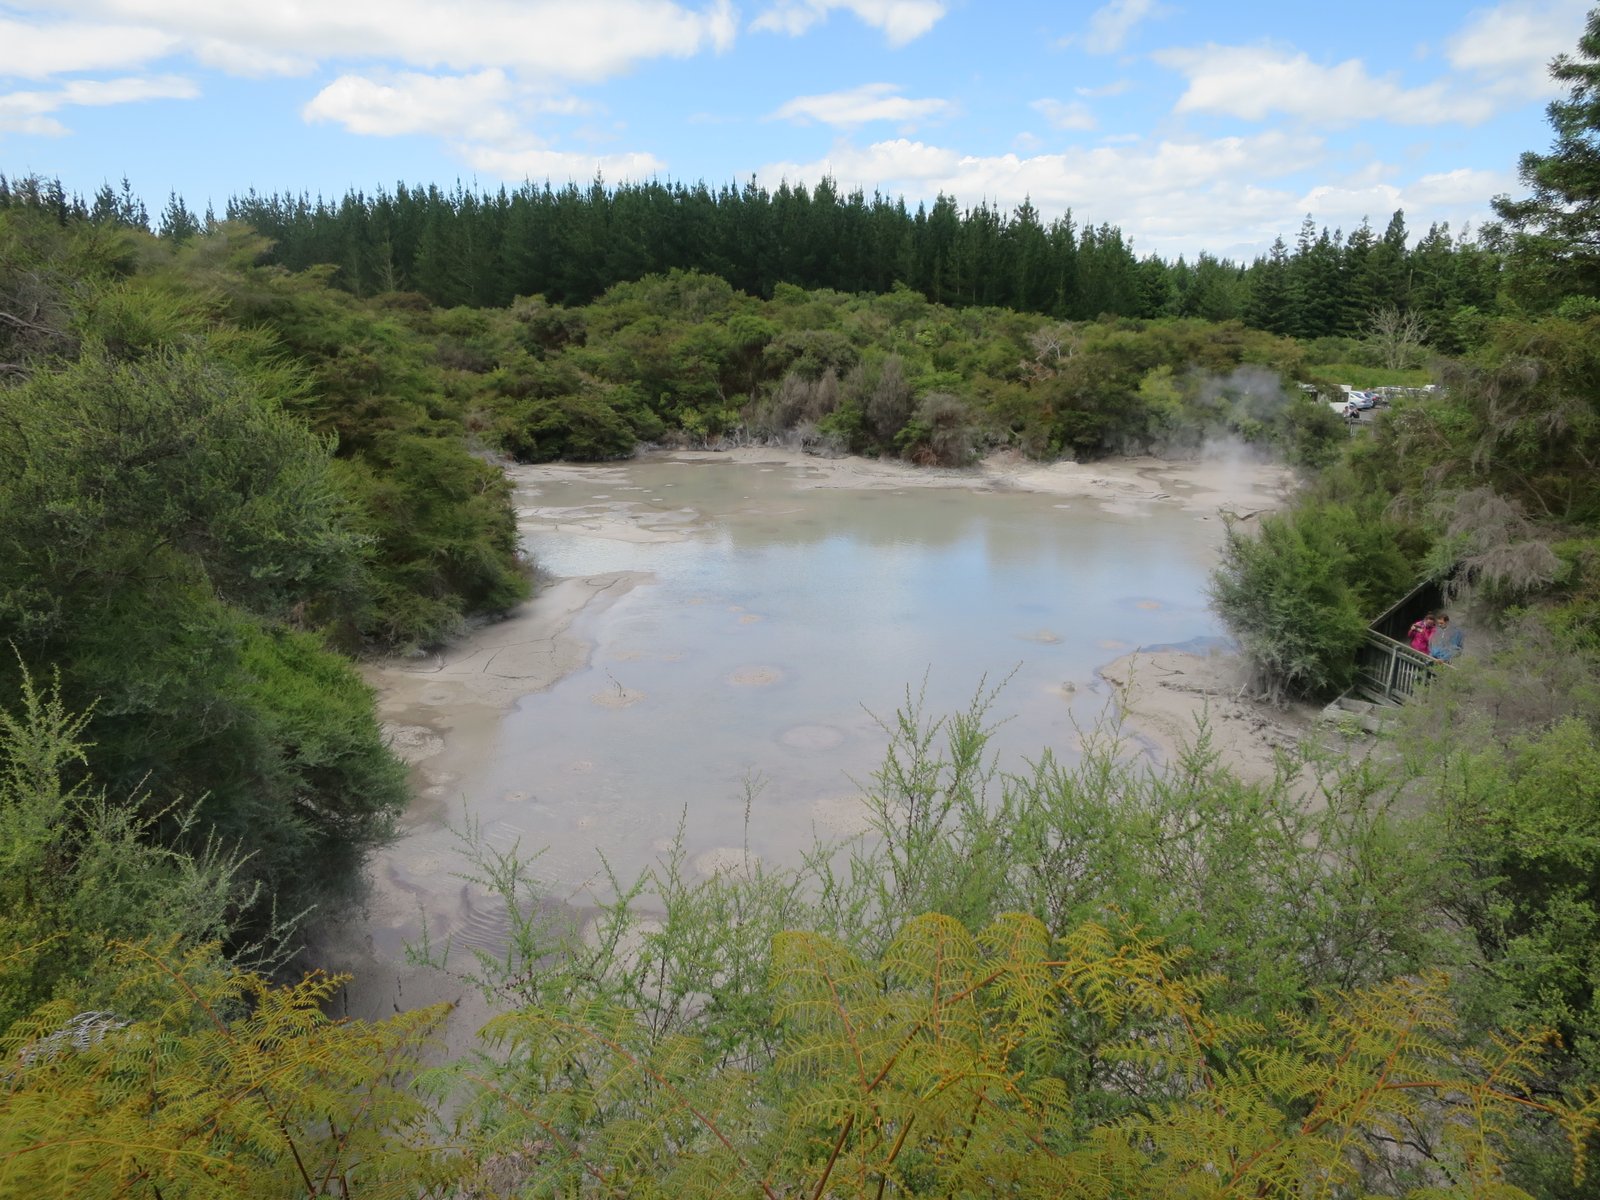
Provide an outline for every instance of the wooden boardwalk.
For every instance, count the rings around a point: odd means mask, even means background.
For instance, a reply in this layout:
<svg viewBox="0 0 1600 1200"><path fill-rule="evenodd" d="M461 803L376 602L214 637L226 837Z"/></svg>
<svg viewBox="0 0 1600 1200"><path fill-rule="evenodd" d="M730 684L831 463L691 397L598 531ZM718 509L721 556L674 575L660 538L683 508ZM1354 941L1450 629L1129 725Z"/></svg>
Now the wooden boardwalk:
<svg viewBox="0 0 1600 1200"><path fill-rule="evenodd" d="M1443 591L1439 582L1427 581L1420 584L1371 623L1357 657L1357 679L1353 690L1364 698L1380 704L1394 705L1403 703L1430 679L1438 664L1427 655L1412 649L1404 639L1412 624L1423 616L1442 607Z"/></svg>
<svg viewBox="0 0 1600 1200"><path fill-rule="evenodd" d="M1410 699L1417 689L1424 685L1437 665L1436 661L1395 639L1369 629L1357 658L1357 681L1354 689L1364 698L1382 704L1398 704Z"/></svg>

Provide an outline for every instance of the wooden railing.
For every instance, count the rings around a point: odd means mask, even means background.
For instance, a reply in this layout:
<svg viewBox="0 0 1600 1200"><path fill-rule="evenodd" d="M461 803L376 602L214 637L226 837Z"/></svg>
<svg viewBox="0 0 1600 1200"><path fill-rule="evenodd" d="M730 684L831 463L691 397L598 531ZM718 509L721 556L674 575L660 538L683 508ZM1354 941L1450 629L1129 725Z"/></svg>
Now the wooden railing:
<svg viewBox="0 0 1600 1200"><path fill-rule="evenodd" d="M1431 658L1394 639L1369 630L1357 657L1357 687L1371 699L1387 703L1404 703L1429 679L1436 664Z"/></svg>

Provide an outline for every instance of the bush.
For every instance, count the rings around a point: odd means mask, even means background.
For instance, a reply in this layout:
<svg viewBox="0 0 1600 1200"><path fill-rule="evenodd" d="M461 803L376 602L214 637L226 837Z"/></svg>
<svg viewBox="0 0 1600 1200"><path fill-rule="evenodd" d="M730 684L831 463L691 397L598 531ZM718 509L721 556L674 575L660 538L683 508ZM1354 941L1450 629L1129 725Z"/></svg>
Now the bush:
<svg viewBox="0 0 1600 1200"><path fill-rule="evenodd" d="M598 396L569 394L555 397L535 399L513 406L498 419L495 426L504 450L520 461L537 463L560 459L591 462L630 457L637 446L634 429L620 413Z"/></svg>
<svg viewBox="0 0 1600 1200"><path fill-rule="evenodd" d="M920 464L947 467L968 466L976 456L976 434L968 405L958 397L945 393L934 392L924 396L918 405L915 414L900 432L897 441L905 458Z"/></svg>
<svg viewBox="0 0 1600 1200"><path fill-rule="evenodd" d="M1218 611L1234 634L1268 696L1280 701L1287 696L1326 697L1343 690L1353 680L1356 654L1368 624L1412 585L1415 573L1398 548L1399 531L1369 506L1363 512L1346 505L1305 503L1286 512L1264 516L1254 537L1233 521L1228 526L1221 564L1212 576L1211 594Z"/></svg>
<svg viewBox="0 0 1600 1200"><path fill-rule="evenodd" d="M42 690L24 673L14 711L0 710L0 1030L68 988L93 1007L103 1007L111 998L104 971L106 939L159 937L194 945L224 936L237 906L252 896L235 878L236 867L213 854L193 858L150 843L153 824L165 813L142 816L139 796L114 801L79 777L89 746L83 737L89 716L68 710L56 685ZM191 814L177 813L181 825Z"/></svg>

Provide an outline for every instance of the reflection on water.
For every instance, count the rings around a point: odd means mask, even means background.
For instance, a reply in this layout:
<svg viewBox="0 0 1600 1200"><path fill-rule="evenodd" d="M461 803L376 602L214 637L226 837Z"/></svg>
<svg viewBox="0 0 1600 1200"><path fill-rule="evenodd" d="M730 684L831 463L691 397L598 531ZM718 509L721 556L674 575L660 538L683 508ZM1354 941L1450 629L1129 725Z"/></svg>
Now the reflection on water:
<svg viewBox="0 0 1600 1200"><path fill-rule="evenodd" d="M599 850L624 876L655 859L682 825L691 860L725 862L718 849L745 846L768 862L792 863L817 832L835 836L859 827L855 780L867 781L886 740L872 713L887 719L924 682L929 713L964 708L983 685L1007 680L991 715L1007 719L994 744L1014 766L1046 747L1070 758L1079 726L1093 725L1109 700L1093 670L1128 648L1217 635L1219 625L1206 606L1205 582L1220 531L1217 524L1159 504L1134 517L1044 495L952 489L866 490L807 488L804 468L646 461L625 466L524 474L518 496L528 548L545 572L559 576L645 571L652 579L603 611L580 617L574 631L595 645L590 665L543 693L526 696L503 720L492 752L450 786L453 812L470 809L492 843L550 847L538 866L543 876L572 888L596 875ZM647 540L622 540L617 529L643 530Z"/></svg>

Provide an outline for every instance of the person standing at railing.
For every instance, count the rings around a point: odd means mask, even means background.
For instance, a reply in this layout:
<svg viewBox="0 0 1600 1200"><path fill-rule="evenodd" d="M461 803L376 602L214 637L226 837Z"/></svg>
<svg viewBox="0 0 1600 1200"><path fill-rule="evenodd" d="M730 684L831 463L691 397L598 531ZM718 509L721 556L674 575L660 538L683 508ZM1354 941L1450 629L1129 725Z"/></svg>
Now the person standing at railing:
<svg viewBox="0 0 1600 1200"><path fill-rule="evenodd" d="M1430 641L1429 652L1434 659L1447 662L1459 657L1464 648L1464 631L1452 625L1447 614L1439 613L1436 618L1436 625Z"/></svg>
<svg viewBox="0 0 1600 1200"><path fill-rule="evenodd" d="M1436 627L1435 613L1429 612L1411 625L1407 635L1409 644L1412 649L1426 655L1431 653L1431 640Z"/></svg>

